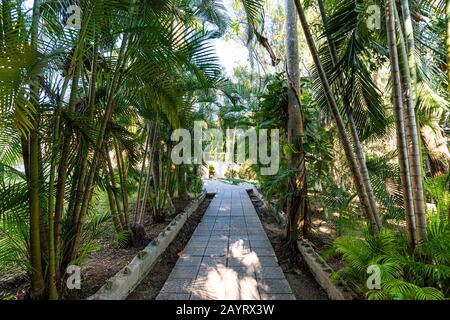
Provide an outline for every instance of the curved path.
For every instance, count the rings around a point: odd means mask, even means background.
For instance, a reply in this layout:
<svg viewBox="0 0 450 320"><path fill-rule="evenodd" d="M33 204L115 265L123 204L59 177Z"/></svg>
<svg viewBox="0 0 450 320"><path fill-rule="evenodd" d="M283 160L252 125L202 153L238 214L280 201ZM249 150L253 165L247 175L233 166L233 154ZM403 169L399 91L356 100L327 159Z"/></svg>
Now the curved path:
<svg viewBox="0 0 450 320"><path fill-rule="evenodd" d="M156 299L161 300L189 299L194 300L202 299L253 300L296 299L277 261L275 254L254 207L244 187L213 181L205 181L206 192L215 192L216 194L175 266Z"/></svg>

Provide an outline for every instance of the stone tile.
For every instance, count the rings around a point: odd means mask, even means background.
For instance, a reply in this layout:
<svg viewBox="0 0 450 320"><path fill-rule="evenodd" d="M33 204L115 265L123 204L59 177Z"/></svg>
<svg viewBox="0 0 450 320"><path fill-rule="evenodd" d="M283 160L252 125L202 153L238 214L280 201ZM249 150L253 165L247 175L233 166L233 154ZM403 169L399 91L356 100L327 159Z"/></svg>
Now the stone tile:
<svg viewBox="0 0 450 320"><path fill-rule="evenodd" d="M200 266L189 267L189 266L184 267L182 266L176 266L172 271L169 277L169 279L194 279L196 278L199 271Z"/></svg>
<svg viewBox="0 0 450 320"><path fill-rule="evenodd" d="M207 190L215 189L216 195L204 215L160 294L161 298L201 300L206 299L237 299L241 300L266 299L295 299L274 254L273 250L253 205L245 190L241 188L207 180L205 184Z"/></svg>
<svg viewBox="0 0 450 320"><path fill-rule="evenodd" d="M205 256L202 260L200 266L201 264L201 268L206 267L216 267L220 265L225 266L226 266L227 258L224 256L212 256L214 257L209 256Z"/></svg>
<svg viewBox="0 0 450 320"><path fill-rule="evenodd" d="M251 243L250 244L251 248L272 248L271 242L268 240L253 240L249 242Z"/></svg>
<svg viewBox="0 0 450 320"><path fill-rule="evenodd" d="M249 242L249 237L247 235L241 236L234 235L229 237L230 241L230 243L234 243L241 240L245 242Z"/></svg>
<svg viewBox="0 0 450 320"><path fill-rule="evenodd" d="M190 241L186 246L186 248L204 248L202 249L206 248L207 244L207 242L200 242L194 241Z"/></svg>
<svg viewBox="0 0 450 320"><path fill-rule="evenodd" d="M229 234L213 234L209 239L208 243L224 242L228 242L229 238Z"/></svg>
<svg viewBox="0 0 450 320"><path fill-rule="evenodd" d="M276 257L266 257L262 256L257 258L261 266L264 267L275 267L279 266Z"/></svg>
<svg viewBox="0 0 450 320"><path fill-rule="evenodd" d="M211 237L207 236L194 235L192 236L190 241L197 242L203 242L207 243Z"/></svg>
<svg viewBox="0 0 450 320"><path fill-rule="evenodd" d="M160 292L163 293L175 293L186 294L190 294L191 285L193 281L192 279L171 279L167 280Z"/></svg>
<svg viewBox="0 0 450 320"><path fill-rule="evenodd" d="M256 277L258 280L275 279L285 279L285 275L280 267L263 267L256 271Z"/></svg>
<svg viewBox="0 0 450 320"><path fill-rule="evenodd" d="M294 294L276 294L268 293L270 294L264 293L260 294L261 300L296 300L296 298Z"/></svg>
<svg viewBox="0 0 450 320"><path fill-rule="evenodd" d="M273 251L272 247L254 247L256 248L252 248L252 251L256 253L258 256L259 257L271 256L274 257L276 256L274 251Z"/></svg>
<svg viewBox="0 0 450 320"><path fill-rule="evenodd" d="M188 246L190 247L186 247L183 251L184 254L187 254L193 256L203 256L205 251L205 247L194 247Z"/></svg>
<svg viewBox="0 0 450 320"><path fill-rule="evenodd" d="M285 294L292 294L292 291L286 279L264 279L266 280L262 280L258 281L259 290L261 294L274 294L278 293Z"/></svg>
<svg viewBox="0 0 450 320"><path fill-rule="evenodd" d="M161 293L154 299L157 300L188 300L190 299L190 295L188 292L187 294L185 293L179 294L181 293Z"/></svg>
<svg viewBox="0 0 450 320"><path fill-rule="evenodd" d="M255 240L268 240L268 237L264 234L251 234L247 237L249 237L250 241Z"/></svg>
<svg viewBox="0 0 450 320"><path fill-rule="evenodd" d="M226 256L228 252L228 248L226 244L225 246L208 246L205 251L204 254L204 256Z"/></svg>
<svg viewBox="0 0 450 320"><path fill-rule="evenodd" d="M176 264L176 266L182 267L181 266L185 267L190 266L200 266L200 265L202 261L202 257L200 256L182 255L181 255L178 260Z"/></svg>
<svg viewBox="0 0 450 320"><path fill-rule="evenodd" d="M212 230L196 230L193 234L192 236L194 237L199 236L208 236L208 237L212 234Z"/></svg>

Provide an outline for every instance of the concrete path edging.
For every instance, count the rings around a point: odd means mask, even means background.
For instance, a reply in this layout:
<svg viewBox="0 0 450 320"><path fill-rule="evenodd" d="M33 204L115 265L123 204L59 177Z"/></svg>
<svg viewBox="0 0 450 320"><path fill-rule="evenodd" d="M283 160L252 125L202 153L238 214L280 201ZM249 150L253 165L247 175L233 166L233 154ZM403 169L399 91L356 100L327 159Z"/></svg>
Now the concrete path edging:
<svg viewBox="0 0 450 320"><path fill-rule="evenodd" d="M263 204L266 208L268 210L272 212L272 214L277 214L279 218L280 218L282 223L286 223L286 216L285 212L281 210L281 211L276 212L271 203L265 199L264 195L260 193L258 189L252 184L247 183L246 185L247 189L245 190L251 191L256 197L260 199Z"/></svg>
<svg viewBox="0 0 450 320"><path fill-rule="evenodd" d="M138 253L128 265L123 268L115 275L106 281L106 283L93 295L87 298L87 300L124 300L138 285L146 275L150 272L160 256L176 237L179 232L182 228L187 220L203 201L206 195L206 191L203 191L184 211L176 216L159 235L148 244L143 250Z"/></svg>
<svg viewBox="0 0 450 320"><path fill-rule="evenodd" d="M334 280L329 277L334 271L318 253L314 249L310 243L306 240L299 240L297 243L300 252L309 269L313 275L317 282L327 293L330 299L335 300L352 300L353 298L351 291L343 280Z"/></svg>

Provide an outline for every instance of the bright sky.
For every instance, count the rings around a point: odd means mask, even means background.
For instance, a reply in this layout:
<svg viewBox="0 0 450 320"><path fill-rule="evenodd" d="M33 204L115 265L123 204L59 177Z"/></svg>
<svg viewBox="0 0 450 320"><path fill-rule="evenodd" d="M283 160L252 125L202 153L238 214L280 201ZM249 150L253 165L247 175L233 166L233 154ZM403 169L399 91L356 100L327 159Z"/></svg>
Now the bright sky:
<svg viewBox="0 0 450 320"><path fill-rule="evenodd" d="M246 48L241 44L234 40L229 40L227 41L223 39L217 39L213 41L216 48L217 54L219 56L220 62L223 67L228 75L232 75L234 68L238 66L249 66L248 52Z"/></svg>

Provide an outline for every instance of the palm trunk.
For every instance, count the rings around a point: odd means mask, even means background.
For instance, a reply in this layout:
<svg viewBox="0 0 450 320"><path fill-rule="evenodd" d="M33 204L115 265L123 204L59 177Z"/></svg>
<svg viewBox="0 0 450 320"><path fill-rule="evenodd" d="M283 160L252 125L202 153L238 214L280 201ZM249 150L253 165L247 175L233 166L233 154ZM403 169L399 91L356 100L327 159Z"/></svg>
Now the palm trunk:
<svg viewBox="0 0 450 320"><path fill-rule="evenodd" d="M31 274L31 289L30 298L35 299L42 297L45 291L45 287L42 264L41 251L41 237L40 232L41 218L40 184L39 177L41 172L39 162L40 157L39 128L39 115L36 115L35 119L32 119L33 128L30 131L29 139L27 145L29 149L28 153L29 159L23 159L28 161L28 169L29 173L28 178L30 217L30 247L31 265L32 269ZM39 4L39 0L35 0L33 7L33 14L31 30L31 45L37 49L38 24L40 15ZM30 97L32 103L36 105L39 114L39 106L37 106L39 98L39 88L36 82L38 80L33 78L33 82L30 87L31 92Z"/></svg>
<svg viewBox="0 0 450 320"><path fill-rule="evenodd" d="M136 205L133 222L136 225L139 219L141 204L141 200L142 186L146 169L146 161L151 138L153 129L153 126L149 123L147 126L147 132L145 146L143 156L142 164L141 168L139 181L138 186Z"/></svg>
<svg viewBox="0 0 450 320"><path fill-rule="evenodd" d="M392 91L395 119L396 117L396 129L397 147L402 185L406 220L408 232L408 241L411 249L413 248L415 241L416 241L414 231L415 226L414 209L409 168L407 147L405 135L404 118L402 103L402 90L400 80L400 76L398 56L396 43L397 43L395 28L394 11L395 9L393 0L385 0L385 11L386 25L390 59L391 63L392 87Z"/></svg>
<svg viewBox="0 0 450 320"><path fill-rule="evenodd" d="M370 204L370 208L375 219L378 227L380 230L382 227L382 222L378 210L376 203L375 196L372 187L369 174L366 163L364 151L362 146L353 116L352 109L348 108L347 114L348 122L357 162L362 175L363 181L362 179L361 183L364 187L366 193ZM334 67L338 62L338 58L336 50L334 43L328 33L326 31L327 37L327 42L332 60L332 63ZM324 28L327 26L327 21L325 9L322 0L318 0L319 7Z"/></svg>
<svg viewBox="0 0 450 320"><path fill-rule="evenodd" d="M116 187L117 187L116 181L114 173L114 170L110 156L107 148L105 148L105 150L104 154L107 166L106 171L109 177L110 188L113 195L113 200L115 204L116 212L118 218L120 222L120 227L119 232L123 230L126 226L124 218L122 212L121 207L121 203L117 193Z"/></svg>
<svg viewBox="0 0 450 320"><path fill-rule="evenodd" d="M79 221L74 221L75 225L75 233L73 238L70 242L70 247L67 256L67 263L76 257L80 244L83 228L86 218L88 207L91 200L94 178L97 171L98 160L102 152L105 139L107 125L111 118L114 106L113 101L118 84L118 80L119 76L122 71L125 64L125 58L124 54L128 43L128 35L125 33L117 59L117 66L110 84L107 99L106 109L102 119L101 125L96 143L95 150L88 175L79 213L75 213Z"/></svg>
<svg viewBox="0 0 450 320"><path fill-rule="evenodd" d="M127 228L129 227L128 218L128 194L126 180L126 172L124 166L125 166L123 156L117 141L115 141L114 144L117 161L118 168L120 181L121 193L122 203L123 209L123 213L125 225L124 227Z"/></svg>
<svg viewBox="0 0 450 320"><path fill-rule="evenodd" d="M305 156L303 148L303 138L304 132L300 96L299 56L298 47L297 22L297 17L293 0L285 0L286 28L286 70L288 81L288 142L296 152L288 154L288 168L297 171L289 177L288 186L288 192L290 195L287 200L287 212L286 235L288 242L292 245L296 245L299 236L306 236L309 230L307 191Z"/></svg>
<svg viewBox="0 0 450 320"><path fill-rule="evenodd" d="M415 66L410 66L408 62L408 56L405 41L400 24L398 22L399 37L397 42L400 77L403 101L406 118L405 129L411 180L412 191L415 219L415 242L419 242L426 237L426 216L424 198L424 193L422 177L422 166L421 155L419 145L418 132L413 97L413 92L411 82L411 76L410 72L411 68L415 70ZM404 16L406 36L412 37L412 26L407 26L411 19L410 16ZM406 3L403 11L409 14L408 0L402 0L402 6ZM409 61L413 55L414 47L409 47L410 54ZM394 17L399 21L396 9ZM414 42L408 41L408 46L414 45Z"/></svg>
<svg viewBox="0 0 450 320"><path fill-rule="evenodd" d="M322 65L303 10L303 8L299 0L294 0L303 30L321 82L324 92L326 96L328 105L333 115L344 149L345 154L351 170L357 193L362 205L363 211L370 222L373 233L378 233L379 229L377 222L372 212L369 200L362 184L363 179L361 173L358 169L357 162L354 154L353 153L351 144L346 132L344 123L338 109L337 104L331 89L329 82Z"/></svg>

